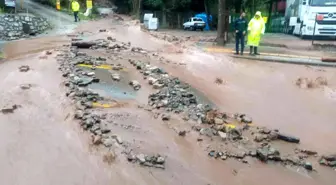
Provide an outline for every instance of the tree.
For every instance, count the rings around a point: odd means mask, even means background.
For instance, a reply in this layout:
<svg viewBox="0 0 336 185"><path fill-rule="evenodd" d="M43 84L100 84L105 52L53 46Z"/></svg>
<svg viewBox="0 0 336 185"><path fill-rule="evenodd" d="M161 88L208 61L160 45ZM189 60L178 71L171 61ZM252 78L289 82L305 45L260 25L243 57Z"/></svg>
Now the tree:
<svg viewBox="0 0 336 185"><path fill-rule="evenodd" d="M216 40L218 45L224 45L225 43L225 26L225 15L226 5L225 7L226 0L218 0L218 19L217 32L217 36Z"/></svg>

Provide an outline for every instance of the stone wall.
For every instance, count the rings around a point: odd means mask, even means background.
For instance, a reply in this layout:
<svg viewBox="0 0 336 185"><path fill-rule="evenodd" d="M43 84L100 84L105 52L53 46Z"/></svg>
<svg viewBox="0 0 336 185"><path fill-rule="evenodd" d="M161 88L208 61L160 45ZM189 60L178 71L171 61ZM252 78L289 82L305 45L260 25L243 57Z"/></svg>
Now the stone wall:
<svg viewBox="0 0 336 185"><path fill-rule="evenodd" d="M39 34L46 30L50 28L50 24L48 23L46 19L29 15L24 15L6 14L2 14L4 15L0 15L0 39L3 40L14 40L16 39L30 37L28 36Z"/></svg>

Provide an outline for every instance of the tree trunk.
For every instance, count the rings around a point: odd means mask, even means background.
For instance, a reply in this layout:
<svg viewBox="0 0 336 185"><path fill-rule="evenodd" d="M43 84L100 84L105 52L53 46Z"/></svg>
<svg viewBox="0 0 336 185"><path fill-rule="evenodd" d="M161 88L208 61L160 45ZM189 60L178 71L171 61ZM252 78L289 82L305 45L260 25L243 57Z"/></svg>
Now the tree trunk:
<svg viewBox="0 0 336 185"><path fill-rule="evenodd" d="M141 8L141 0L132 0L132 13L135 17L139 19L140 18Z"/></svg>
<svg viewBox="0 0 336 185"><path fill-rule="evenodd" d="M207 18L207 23L210 30L211 30L212 26L210 18L211 13L210 15L209 2L209 0L204 0L204 5L205 11Z"/></svg>
<svg viewBox="0 0 336 185"><path fill-rule="evenodd" d="M269 9L267 23L265 24L267 24L266 28L269 30L270 30L271 24L271 17L273 5L273 2L275 1L271 0L269 2Z"/></svg>
<svg viewBox="0 0 336 185"><path fill-rule="evenodd" d="M239 14L238 13L240 14L242 10L242 2L243 4L242 0L235 0L235 13Z"/></svg>
<svg viewBox="0 0 336 185"><path fill-rule="evenodd" d="M216 42L217 40L217 45L224 45L225 43L225 32L224 34L225 28L225 0L218 0L218 20L217 31L217 35Z"/></svg>

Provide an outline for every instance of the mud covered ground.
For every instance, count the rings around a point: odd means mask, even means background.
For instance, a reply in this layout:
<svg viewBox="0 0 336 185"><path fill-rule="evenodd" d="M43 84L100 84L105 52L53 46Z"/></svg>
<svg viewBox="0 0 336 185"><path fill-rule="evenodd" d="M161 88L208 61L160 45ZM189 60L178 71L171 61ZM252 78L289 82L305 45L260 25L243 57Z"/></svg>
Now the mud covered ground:
<svg viewBox="0 0 336 185"><path fill-rule="evenodd" d="M128 20L122 21L111 18L81 25L75 33L64 37L58 42L52 37L15 42L7 46L8 55L16 56L20 53L20 58L8 60L0 65L0 74L2 78L0 108L10 107L9 112L0 113L2 141L0 143L3 152L0 158L1 183L6 184L128 184L265 184L312 184L335 184L335 171L331 168L318 164L321 155L335 153L333 145L336 141L334 120L335 116L335 94L336 82L334 69L266 63L233 59L223 54L209 54L183 43L178 44L174 41L161 40L141 30L136 23ZM208 104L226 114L229 118L216 119L215 124L197 119L188 118L182 113L167 112L163 104L159 109L152 105L149 96L162 88L153 89L153 85L148 84L149 76L161 74L153 71L146 78L144 64L148 62L151 67L157 66L171 77L178 77L180 81L190 84L189 90L196 98L198 104ZM256 150L262 146L268 146L279 151L281 155L281 161L269 160L265 163L249 152ZM86 41L109 42L108 47L96 47L96 49L80 49L70 48L71 38ZM277 139L271 140L264 127L300 138L300 144L285 142ZM243 133L237 141L232 133L229 129L224 139L218 134L221 126L232 125ZM78 78L99 79L82 87L87 94L89 88L96 93L84 96L78 94ZM253 119L252 124L242 123L241 119L234 119L233 113L244 113ZM128 83L135 80L142 86L137 91ZM26 73L19 70L21 65L28 65L30 69ZM155 157L155 161L146 159L142 164L143 155ZM255 141L258 134L266 135L263 141ZM49 43L45 47L50 53L43 50L38 43ZM309 156L303 149L319 153ZM328 83L319 83L314 80L320 77ZM305 165L310 163L314 166L312 171ZM117 75L121 80L113 80L113 75ZM125 49L118 48L115 44L125 46ZM96 123L92 125L85 116ZM298 165L290 163L298 159ZM297 84L299 78L306 79ZM14 110L12 105L19 105Z"/></svg>

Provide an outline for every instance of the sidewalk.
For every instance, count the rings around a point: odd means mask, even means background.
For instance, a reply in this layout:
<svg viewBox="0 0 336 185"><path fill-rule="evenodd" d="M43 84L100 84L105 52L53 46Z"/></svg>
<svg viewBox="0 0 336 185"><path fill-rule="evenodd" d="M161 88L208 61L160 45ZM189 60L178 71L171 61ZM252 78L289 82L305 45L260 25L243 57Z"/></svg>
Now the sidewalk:
<svg viewBox="0 0 336 185"><path fill-rule="evenodd" d="M291 52L286 52L280 48L261 47L260 50L260 54L262 55L255 56L251 56L248 54L250 53L245 50L243 55L233 55L236 51L231 47L230 49L230 45L225 46L227 47L207 46L203 47L202 49L207 52L225 53L232 54L232 56L232 57L237 58L242 58L251 60L255 60L273 62L286 63L306 65L322 66L331 67L336 67L336 56L322 54L318 55L315 53L311 51L302 51L296 52L295 50ZM322 62L326 59L323 57L325 57L333 62ZM294 53L292 54L286 54L288 53Z"/></svg>

